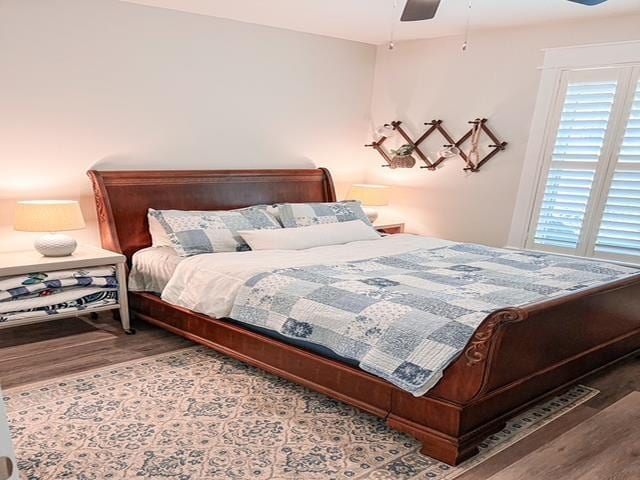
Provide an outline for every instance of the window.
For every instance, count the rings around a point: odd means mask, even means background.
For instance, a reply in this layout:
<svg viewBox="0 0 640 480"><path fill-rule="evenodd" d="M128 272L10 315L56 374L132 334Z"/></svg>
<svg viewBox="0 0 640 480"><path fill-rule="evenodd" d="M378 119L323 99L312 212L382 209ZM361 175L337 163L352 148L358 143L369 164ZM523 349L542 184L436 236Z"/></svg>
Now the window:
<svg viewBox="0 0 640 480"><path fill-rule="evenodd" d="M595 69L565 70L560 76L557 99L547 121L547 147L543 149L544 165L537 191L526 242L527 247L541 250L635 262L640 261L640 67L627 66Z"/></svg>

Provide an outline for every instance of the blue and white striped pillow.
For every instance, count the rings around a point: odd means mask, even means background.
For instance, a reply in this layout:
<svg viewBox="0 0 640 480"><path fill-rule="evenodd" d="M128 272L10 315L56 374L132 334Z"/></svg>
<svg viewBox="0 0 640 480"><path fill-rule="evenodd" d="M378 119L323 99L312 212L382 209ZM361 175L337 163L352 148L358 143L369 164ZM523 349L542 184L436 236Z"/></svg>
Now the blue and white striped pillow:
<svg viewBox="0 0 640 480"><path fill-rule="evenodd" d="M225 211L195 211L161 210L149 209L149 214L158 220L166 232L173 247L180 256L189 256L206 253L242 251L250 250L250 248L238 233L239 230L268 229L282 228L277 219L267 211L263 205L235 210Z"/></svg>

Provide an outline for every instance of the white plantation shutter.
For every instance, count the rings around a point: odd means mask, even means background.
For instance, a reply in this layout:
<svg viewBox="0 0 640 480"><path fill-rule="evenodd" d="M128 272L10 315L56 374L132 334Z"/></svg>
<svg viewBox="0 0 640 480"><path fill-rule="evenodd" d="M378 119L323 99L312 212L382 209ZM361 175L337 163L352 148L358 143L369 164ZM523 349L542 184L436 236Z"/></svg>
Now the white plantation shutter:
<svg viewBox="0 0 640 480"><path fill-rule="evenodd" d="M594 170L583 170L552 168L549 173L534 239L537 244L576 249L579 241L594 175Z"/></svg>
<svg viewBox="0 0 640 480"><path fill-rule="evenodd" d="M538 220L534 240L536 244L576 249L579 242L593 182L607 130L616 92L617 81L568 84L552 155L551 163Z"/></svg>
<svg viewBox="0 0 640 480"><path fill-rule="evenodd" d="M549 143L545 171L539 186L536 204L529 231L528 247L557 252L636 261L640 261L640 85L638 81L639 67L615 68L565 72L555 112L550 122Z"/></svg>
<svg viewBox="0 0 640 480"><path fill-rule="evenodd" d="M636 86L629 116L606 201L599 230L595 244L595 252L640 257L640 81Z"/></svg>

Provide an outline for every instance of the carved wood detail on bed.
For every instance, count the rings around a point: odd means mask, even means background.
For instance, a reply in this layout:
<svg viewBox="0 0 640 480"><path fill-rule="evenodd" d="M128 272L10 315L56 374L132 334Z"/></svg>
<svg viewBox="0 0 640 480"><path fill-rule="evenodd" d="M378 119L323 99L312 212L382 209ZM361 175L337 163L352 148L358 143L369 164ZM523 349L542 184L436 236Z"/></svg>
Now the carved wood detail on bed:
<svg viewBox="0 0 640 480"><path fill-rule="evenodd" d="M526 312L520 309L514 308L507 309L498 311L493 314L477 329L464 352L468 366L472 366L478 363L486 360L489 345L494 334L501 327L510 322L521 321L526 318Z"/></svg>
<svg viewBox="0 0 640 480"><path fill-rule="evenodd" d="M594 371L637 352L640 346L640 274L628 278L527 307L499 310L484 320L460 357L448 367L439 383L425 395L418 398L364 371L226 322L171 305L150 293L130 293L132 315L197 342L385 418L392 427L412 434L423 443L423 453L454 465L476 453L478 444L488 435L500 429L509 416L575 382ZM146 215L147 208L209 210L237 208L259 203L335 201L335 193L329 172L323 169L307 170L273 170L89 172L94 188L103 247L127 254L129 260L134 252L150 244Z"/></svg>

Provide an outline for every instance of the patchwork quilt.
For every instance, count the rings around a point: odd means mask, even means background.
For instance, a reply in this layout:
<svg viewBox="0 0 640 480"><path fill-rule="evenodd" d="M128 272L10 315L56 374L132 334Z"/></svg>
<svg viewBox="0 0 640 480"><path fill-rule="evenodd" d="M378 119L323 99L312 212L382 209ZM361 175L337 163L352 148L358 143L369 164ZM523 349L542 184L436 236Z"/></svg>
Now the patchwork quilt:
<svg viewBox="0 0 640 480"><path fill-rule="evenodd" d="M358 361L360 368L384 379L416 396L421 396L437 383L443 371L462 351L482 321L491 313L501 308L521 306L555 297L638 273L636 269L613 264L542 253L501 249L472 244L456 244L448 246L343 263L278 269L253 276L238 291L230 317L238 321L276 331L282 335L324 346L343 357Z"/></svg>
<svg viewBox="0 0 640 480"><path fill-rule="evenodd" d="M85 269L33 273L0 279L0 323L18 319L35 317L99 307L117 303L117 281L115 275L115 268L111 266Z"/></svg>

